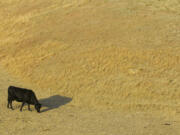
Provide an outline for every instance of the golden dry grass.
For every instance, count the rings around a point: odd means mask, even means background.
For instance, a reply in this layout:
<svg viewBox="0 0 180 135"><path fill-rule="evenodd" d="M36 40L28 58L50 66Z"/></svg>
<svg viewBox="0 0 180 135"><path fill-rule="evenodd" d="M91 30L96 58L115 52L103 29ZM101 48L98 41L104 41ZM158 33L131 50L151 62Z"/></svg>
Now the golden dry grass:
<svg viewBox="0 0 180 135"><path fill-rule="evenodd" d="M11 84L34 89L40 98L56 95L61 95L74 99L65 106L63 114L51 111L56 115L61 117L70 110L79 115L85 113L90 120L91 114L95 109L97 114L92 114L97 120L102 113L106 118L108 110L111 110L110 115L105 121L105 132L101 133L102 129L98 129L94 131L90 130L87 134L100 133L98 134L124 133L131 127L121 128L119 124L128 125L123 118L119 119L114 128L108 127L109 123L113 118L114 112L118 113L119 117L133 113L137 114L137 118L133 118L134 115L130 115L132 121L140 120L142 116L144 121L148 117L143 114L140 117L137 112L145 113L150 113L149 120L153 121L160 122L159 114L163 114L163 117L167 117L172 116L175 121L179 119L179 110L180 93L179 89L180 83L180 15L180 8L178 0L151 0L147 1L143 0L104 0L100 1L90 0L68 0L50 1L34 0L26 1L14 0L0 1L0 20L1 24L0 31L0 63L2 76L6 76L2 84L2 90L5 90ZM171 134L178 135L179 131L176 127L176 123L173 132L160 126L155 127L151 126L150 130L142 129L142 133L138 131L141 125L137 123L138 127L134 129L135 134L142 135L154 133L161 134ZM70 134L63 129L57 131L57 135L61 130L65 134ZM6 96L6 92L2 91L2 95ZM81 134L79 130L73 134ZM60 113L63 109L56 109ZM91 120L85 124L93 123ZM10 82L8 78L14 78ZM2 106L6 104L4 100ZM130 131L126 134L134 133ZM31 117L30 113L26 114ZM78 122L77 118L74 122ZM48 115L51 115L48 110Z"/></svg>

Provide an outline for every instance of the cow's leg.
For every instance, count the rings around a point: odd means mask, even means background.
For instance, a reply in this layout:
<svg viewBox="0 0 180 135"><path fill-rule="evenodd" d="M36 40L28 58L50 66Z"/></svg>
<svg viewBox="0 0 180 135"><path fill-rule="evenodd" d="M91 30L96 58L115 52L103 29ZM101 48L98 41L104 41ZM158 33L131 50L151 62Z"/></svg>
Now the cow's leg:
<svg viewBox="0 0 180 135"><path fill-rule="evenodd" d="M28 110L31 111L32 111L30 108L30 104L28 104Z"/></svg>
<svg viewBox="0 0 180 135"><path fill-rule="evenodd" d="M9 108L9 99L8 101L7 108Z"/></svg>
<svg viewBox="0 0 180 135"><path fill-rule="evenodd" d="M14 110L12 106L12 101L13 100L9 101L10 107L13 111Z"/></svg>
<svg viewBox="0 0 180 135"><path fill-rule="evenodd" d="M20 110L21 112L23 107L25 103L25 102L23 102L21 106Z"/></svg>
<svg viewBox="0 0 180 135"><path fill-rule="evenodd" d="M7 98L8 102L7 107L8 109L11 101L11 99L8 94L8 100Z"/></svg>
<svg viewBox="0 0 180 135"><path fill-rule="evenodd" d="M10 108L13 110L14 110L12 106L12 103L13 99L8 93L8 102L7 107L8 109L10 104Z"/></svg>

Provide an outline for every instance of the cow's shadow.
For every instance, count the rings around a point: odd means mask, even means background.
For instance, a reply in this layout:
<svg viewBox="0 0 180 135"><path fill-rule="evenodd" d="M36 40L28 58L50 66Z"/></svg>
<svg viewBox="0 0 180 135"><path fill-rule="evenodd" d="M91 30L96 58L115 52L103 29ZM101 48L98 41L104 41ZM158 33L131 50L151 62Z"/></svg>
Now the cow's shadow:
<svg viewBox="0 0 180 135"><path fill-rule="evenodd" d="M53 95L55 96L51 96L47 98L41 99L39 101L42 105L42 107L48 107L46 108L41 110L41 112L45 112L50 110L55 109L72 101L72 98L62 96L58 95Z"/></svg>

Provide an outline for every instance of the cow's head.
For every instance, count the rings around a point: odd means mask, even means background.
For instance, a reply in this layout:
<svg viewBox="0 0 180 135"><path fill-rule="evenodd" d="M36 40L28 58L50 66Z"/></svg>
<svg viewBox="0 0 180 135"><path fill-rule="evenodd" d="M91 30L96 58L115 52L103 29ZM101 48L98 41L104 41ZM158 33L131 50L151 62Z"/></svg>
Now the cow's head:
<svg viewBox="0 0 180 135"><path fill-rule="evenodd" d="M39 104L35 104L35 108L39 114L40 112L41 104L37 103Z"/></svg>

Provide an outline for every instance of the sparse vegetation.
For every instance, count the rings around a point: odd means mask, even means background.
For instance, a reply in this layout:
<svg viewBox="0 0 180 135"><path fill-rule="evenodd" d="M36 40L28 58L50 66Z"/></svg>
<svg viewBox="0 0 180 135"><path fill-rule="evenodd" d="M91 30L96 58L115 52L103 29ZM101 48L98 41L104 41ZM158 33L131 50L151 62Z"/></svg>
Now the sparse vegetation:
<svg viewBox="0 0 180 135"><path fill-rule="evenodd" d="M59 106L52 110L46 111L37 117L27 112L23 115L18 112L10 112L0 109L0 134L12 134L16 132L19 134L36 134L40 133L67 134L83 135L98 134L107 135L114 134L140 135L157 134L178 135L178 123L162 127L162 123L173 123L164 121L170 118L177 120L179 117L179 109L180 93L179 89L180 83L180 18L179 1L177 0L116 0L57 0L52 1L32 0L27 1L13 0L2 0L0 3L0 61L0 95L3 96L0 106L4 108L6 101L6 90L9 85L19 86L34 89L41 98L53 97L55 95L61 95L73 100L64 106ZM18 121L17 125L22 125L21 128L15 125L13 129L6 130L6 126L13 123L14 121ZM11 121L11 115L16 115ZM46 125L40 125L39 120ZM31 126L25 128L24 124ZM156 124L156 129L151 123ZM50 121L45 119L50 117ZM40 127L40 132L36 127ZM134 130L130 130L133 125ZM139 129L143 126L147 128ZM174 128L173 131L168 128ZM34 128L33 132L30 127Z"/></svg>

